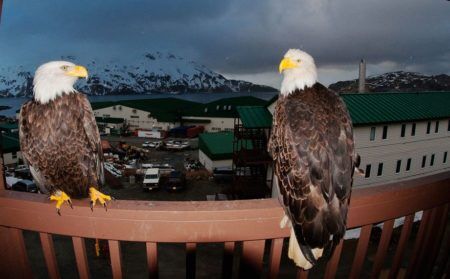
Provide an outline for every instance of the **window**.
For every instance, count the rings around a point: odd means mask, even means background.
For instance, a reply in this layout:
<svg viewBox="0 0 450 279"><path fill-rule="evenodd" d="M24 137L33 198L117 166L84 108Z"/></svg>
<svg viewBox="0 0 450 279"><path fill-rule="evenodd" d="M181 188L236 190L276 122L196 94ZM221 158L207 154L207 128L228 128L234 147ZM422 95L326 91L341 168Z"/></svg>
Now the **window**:
<svg viewBox="0 0 450 279"><path fill-rule="evenodd" d="M105 118L109 118L111 116L108 114L103 114L104 119Z"/></svg>
<svg viewBox="0 0 450 279"><path fill-rule="evenodd" d="M412 123L411 134L411 136L415 136L416 127L416 123Z"/></svg>
<svg viewBox="0 0 450 279"><path fill-rule="evenodd" d="M379 163L377 172L377 176L381 176L383 171L383 163Z"/></svg>
<svg viewBox="0 0 450 279"><path fill-rule="evenodd" d="M376 127L371 127L370 134L370 141L374 141L375 139Z"/></svg>
<svg viewBox="0 0 450 279"><path fill-rule="evenodd" d="M427 129L426 134L430 134L431 124L431 122L428 122L427 125Z"/></svg>
<svg viewBox="0 0 450 279"><path fill-rule="evenodd" d="M382 139L386 139L387 138L387 134L388 126L383 126L383 128Z"/></svg>
<svg viewBox="0 0 450 279"><path fill-rule="evenodd" d="M450 131L450 120L448 120L448 126L447 130Z"/></svg>
<svg viewBox="0 0 450 279"><path fill-rule="evenodd" d="M365 178L369 178L370 176L371 168L371 164L367 164L369 165L366 165L365 176Z"/></svg>
<svg viewBox="0 0 450 279"><path fill-rule="evenodd" d="M434 164L434 162L435 154L432 154L431 157L430 162L430 166L433 166Z"/></svg>
<svg viewBox="0 0 450 279"><path fill-rule="evenodd" d="M439 129L439 121L436 121L435 126L435 133L438 133Z"/></svg>
<svg viewBox="0 0 450 279"><path fill-rule="evenodd" d="M424 168L426 163L426 155L424 155L422 159L422 163L421 167Z"/></svg>
<svg viewBox="0 0 450 279"><path fill-rule="evenodd" d="M139 116L133 115L131 115L130 118L139 118Z"/></svg>
<svg viewBox="0 0 450 279"><path fill-rule="evenodd" d="M447 161L447 152L448 151L444 152L443 159L443 160L444 165Z"/></svg>
<svg viewBox="0 0 450 279"><path fill-rule="evenodd" d="M399 173L401 168L401 160L397 160L396 169L396 173Z"/></svg>
<svg viewBox="0 0 450 279"><path fill-rule="evenodd" d="M406 171L409 171L411 166L411 158L408 158L406 167Z"/></svg>
<svg viewBox="0 0 450 279"><path fill-rule="evenodd" d="M402 124L401 129L401 137L404 137L405 135L406 128L406 124Z"/></svg>
<svg viewBox="0 0 450 279"><path fill-rule="evenodd" d="M12 152L12 159L17 159L17 152Z"/></svg>

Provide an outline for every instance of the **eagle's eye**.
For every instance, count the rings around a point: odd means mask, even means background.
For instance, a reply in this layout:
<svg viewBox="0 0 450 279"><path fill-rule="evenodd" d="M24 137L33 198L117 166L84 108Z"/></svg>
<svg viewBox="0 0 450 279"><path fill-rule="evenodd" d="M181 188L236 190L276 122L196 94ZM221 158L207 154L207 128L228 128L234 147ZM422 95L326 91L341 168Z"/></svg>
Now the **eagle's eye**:
<svg viewBox="0 0 450 279"><path fill-rule="evenodd" d="M67 71L69 67L70 66L65 65L61 66L61 68L62 70Z"/></svg>

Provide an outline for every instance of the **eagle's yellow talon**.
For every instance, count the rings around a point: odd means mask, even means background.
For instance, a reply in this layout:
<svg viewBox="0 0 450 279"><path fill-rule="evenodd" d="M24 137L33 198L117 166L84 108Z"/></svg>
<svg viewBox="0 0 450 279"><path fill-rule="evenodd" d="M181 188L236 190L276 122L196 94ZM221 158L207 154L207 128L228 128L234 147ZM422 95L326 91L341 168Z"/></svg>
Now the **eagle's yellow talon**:
<svg viewBox="0 0 450 279"><path fill-rule="evenodd" d="M70 198L65 192L58 190L53 194L51 195L49 199L52 201L56 201L56 210L58 215L61 215L60 212L61 205L65 202L67 202L73 210L73 208L72 203Z"/></svg>
<svg viewBox="0 0 450 279"><path fill-rule="evenodd" d="M89 190L89 194L91 201L90 205L91 207L92 212L95 205L97 200L98 200L101 205L107 210L107 205L106 201L110 201L112 198L108 195L106 195L102 193L93 187L90 187Z"/></svg>

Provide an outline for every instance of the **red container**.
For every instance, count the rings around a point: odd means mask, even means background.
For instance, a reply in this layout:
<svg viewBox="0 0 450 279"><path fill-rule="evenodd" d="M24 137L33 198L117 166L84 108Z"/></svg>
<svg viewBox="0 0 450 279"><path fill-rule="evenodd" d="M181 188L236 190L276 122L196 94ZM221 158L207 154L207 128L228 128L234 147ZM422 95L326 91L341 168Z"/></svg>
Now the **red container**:
<svg viewBox="0 0 450 279"><path fill-rule="evenodd" d="M204 131L204 126L196 126L189 128L187 131L186 135L188 138L192 138L196 137L201 133Z"/></svg>

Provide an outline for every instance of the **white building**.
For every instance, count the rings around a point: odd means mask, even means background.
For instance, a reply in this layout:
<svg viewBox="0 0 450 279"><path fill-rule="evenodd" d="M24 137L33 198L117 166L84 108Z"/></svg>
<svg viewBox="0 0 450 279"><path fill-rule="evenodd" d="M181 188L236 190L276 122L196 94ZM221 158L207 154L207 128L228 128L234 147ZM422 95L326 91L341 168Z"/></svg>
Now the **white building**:
<svg viewBox="0 0 450 279"><path fill-rule="evenodd" d="M354 175L354 187L370 186L415 178L441 172L450 171L449 155L450 149L450 92L424 92L422 93L371 93L345 94L341 95L345 102L351 115L354 127L354 136L356 151L361 157L361 167L365 172L365 177ZM273 114L276 99L267 107Z"/></svg>
<svg viewBox="0 0 450 279"><path fill-rule="evenodd" d="M193 102L175 98L169 98L138 100L132 100L113 102L105 102L91 103L96 117L109 118L123 118L132 130L137 129L148 129L167 130L180 125L203 125L206 132L232 131L234 128L234 120L236 116L236 106L257 106L266 105L267 101L257 98L249 96L244 96L240 97L228 98L218 100L205 104Z"/></svg>
<svg viewBox="0 0 450 279"><path fill-rule="evenodd" d="M17 133L1 133L0 138L1 136L1 147L3 155L3 161L4 165L9 165L18 164L20 159L22 159L22 155L20 151L20 147L19 138Z"/></svg>
<svg viewBox="0 0 450 279"><path fill-rule="evenodd" d="M212 171L216 168L221 167L227 167L231 168L232 164L233 152L233 143L234 137L232 132L219 132L215 133L206 133L200 134L199 139L199 161L207 170Z"/></svg>

